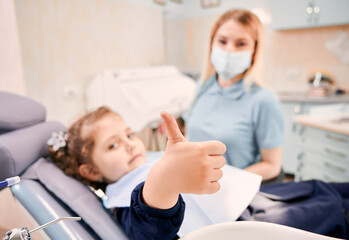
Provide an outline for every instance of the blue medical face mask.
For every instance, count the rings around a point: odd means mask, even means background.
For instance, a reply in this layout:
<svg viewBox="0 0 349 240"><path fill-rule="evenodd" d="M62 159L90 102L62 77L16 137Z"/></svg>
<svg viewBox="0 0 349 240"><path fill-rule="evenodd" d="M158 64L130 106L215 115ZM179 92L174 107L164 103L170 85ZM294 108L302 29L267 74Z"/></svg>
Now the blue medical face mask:
<svg viewBox="0 0 349 240"><path fill-rule="evenodd" d="M216 71L221 78L225 80L229 80L242 73L248 69L251 65L253 51L227 52L219 48L212 47L211 56L211 61Z"/></svg>

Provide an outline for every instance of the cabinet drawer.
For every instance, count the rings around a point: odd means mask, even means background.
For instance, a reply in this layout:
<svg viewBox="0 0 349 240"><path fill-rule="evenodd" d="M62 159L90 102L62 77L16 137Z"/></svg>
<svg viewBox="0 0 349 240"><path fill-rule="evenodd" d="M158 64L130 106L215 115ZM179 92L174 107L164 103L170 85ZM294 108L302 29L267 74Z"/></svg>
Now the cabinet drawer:
<svg viewBox="0 0 349 240"><path fill-rule="evenodd" d="M303 165L301 164L312 165L316 167L320 170L324 172L333 174L340 177L349 179L349 165L340 161L336 160L338 159L326 158L325 156L314 153L308 150L309 151L304 151L299 155L300 169Z"/></svg>
<svg viewBox="0 0 349 240"><path fill-rule="evenodd" d="M345 149L338 149L337 147L331 146L325 146L327 145L317 143L317 142L316 142L309 141L305 142L299 146L300 148L307 152L311 152L323 157L323 158L327 159L331 159L333 161L345 166L349 166L349 155Z"/></svg>
<svg viewBox="0 0 349 240"><path fill-rule="evenodd" d="M300 174L302 179L311 177L315 179L319 179L325 181L334 181L338 182L349 181L349 166L333 159L324 157L315 153L308 151L303 151L299 156L299 163L298 170Z"/></svg>
<svg viewBox="0 0 349 240"><path fill-rule="evenodd" d="M325 182L347 182L349 181L349 177L345 176L337 175L332 172L328 171L326 171L320 166L316 164L313 164L309 162L301 162L298 170L296 174L296 180L298 181L302 181L314 179L321 180Z"/></svg>
<svg viewBox="0 0 349 240"><path fill-rule="evenodd" d="M342 140L347 138L340 138L340 143L336 143L333 141L337 141L337 136L331 133L327 133L323 131L307 131L311 128L306 128L304 135L300 133L299 140L299 147L308 151L315 153L321 156L326 159L332 159L337 162L345 166L349 166L349 146ZM324 136L328 136L325 140Z"/></svg>
<svg viewBox="0 0 349 240"><path fill-rule="evenodd" d="M296 175L296 181L318 180L320 180L326 182L333 182L331 183L338 182L348 182L348 179L342 178L339 177L329 173L324 172L319 169L318 168L308 164L305 164L302 168L302 169L297 172Z"/></svg>
<svg viewBox="0 0 349 240"><path fill-rule="evenodd" d="M349 153L348 147L349 149L349 136L344 135L326 131L313 128L305 126L301 126L299 130L299 136L303 139L312 139L316 141L321 142L328 145L334 145L340 148L346 149Z"/></svg>

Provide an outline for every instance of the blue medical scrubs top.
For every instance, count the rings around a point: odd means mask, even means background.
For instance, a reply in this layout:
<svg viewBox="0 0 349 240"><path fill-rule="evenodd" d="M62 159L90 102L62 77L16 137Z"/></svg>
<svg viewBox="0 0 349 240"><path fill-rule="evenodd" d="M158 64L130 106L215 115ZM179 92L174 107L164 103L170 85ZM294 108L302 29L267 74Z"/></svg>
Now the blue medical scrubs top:
<svg viewBox="0 0 349 240"><path fill-rule="evenodd" d="M192 107L184 113L183 118L186 122L186 131L188 139L195 142L210 140L218 140L226 144L227 150L224 156L228 164L241 168L245 168L258 162L261 160L260 149L270 149L282 146L283 140L284 121L279 104L272 92L255 84L252 85L250 90L246 92L242 79L230 87L222 88L217 81L217 75L214 75L204 83L200 89L196 100Z"/></svg>

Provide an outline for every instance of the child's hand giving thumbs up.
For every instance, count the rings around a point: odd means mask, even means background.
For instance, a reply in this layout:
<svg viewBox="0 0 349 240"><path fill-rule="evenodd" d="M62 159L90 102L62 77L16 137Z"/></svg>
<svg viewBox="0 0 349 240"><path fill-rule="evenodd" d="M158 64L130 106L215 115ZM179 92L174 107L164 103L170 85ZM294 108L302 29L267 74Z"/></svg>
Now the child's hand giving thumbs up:
<svg viewBox="0 0 349 240"><path fill-rule="evenodd" d="M162 111L161 116L165 122L168 135L168 140L166 149L163 157L154 165L149 174L143 189L143 198L146 204L152 207L164 209L173 207L176 203L180 193L209 194L217 192L220 187L218 181L222 176L222 170L220 169L225 163L225 159L222 155L226 150L225 145L218 141L190 142L182 135L174 118L171 114Z"/></svg>

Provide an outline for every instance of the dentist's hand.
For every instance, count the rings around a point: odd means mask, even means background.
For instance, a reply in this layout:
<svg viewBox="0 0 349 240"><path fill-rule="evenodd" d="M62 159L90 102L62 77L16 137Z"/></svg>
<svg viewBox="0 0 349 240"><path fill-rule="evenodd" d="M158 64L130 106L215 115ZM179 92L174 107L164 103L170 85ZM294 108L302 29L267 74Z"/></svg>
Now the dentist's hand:
<svg viewBox="0 0 349 240"><path fill-rule="evenodd" d="M222 177L222 170L220 169L225 163L225 159L222 155L226 150L225 145L218 141L190 142L181 134L176 121L172 115L166 112L162 112L161 116L165 122L168 135L168 140L166 149L163 157L154 165L149 174L143 189L143 198L146 204L153 207L165 209L170 208L176 204L179 193L209 194L217 192L220 187L218 180Z"/></svg>

